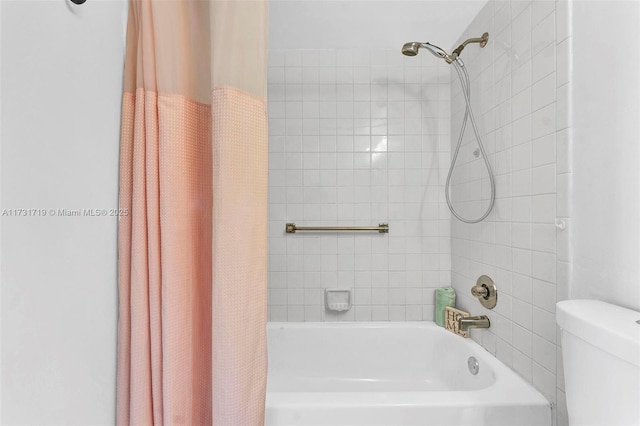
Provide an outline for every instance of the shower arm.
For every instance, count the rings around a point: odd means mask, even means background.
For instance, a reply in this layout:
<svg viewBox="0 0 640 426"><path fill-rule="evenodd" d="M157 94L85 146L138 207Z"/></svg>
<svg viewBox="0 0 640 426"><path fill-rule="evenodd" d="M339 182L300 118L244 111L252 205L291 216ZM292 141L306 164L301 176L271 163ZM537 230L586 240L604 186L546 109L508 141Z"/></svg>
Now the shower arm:
<svg viewBox="0 0 640 426"><path fill-rule="evenodd" d="M481 48L485 47L488 41L489 35L486 31L480 38L471 38L466 40L454 50L450 56L445 60L449 63L452 63L460 55L462 51L468 44L473 43L479 43Z"/></svg>

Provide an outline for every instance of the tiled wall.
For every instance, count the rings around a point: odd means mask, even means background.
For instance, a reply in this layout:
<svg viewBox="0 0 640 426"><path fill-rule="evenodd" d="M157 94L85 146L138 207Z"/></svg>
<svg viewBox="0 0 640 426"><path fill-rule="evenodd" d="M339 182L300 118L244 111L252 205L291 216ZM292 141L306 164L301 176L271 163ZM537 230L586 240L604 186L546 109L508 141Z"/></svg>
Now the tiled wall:
<svg viewBox="0 0 640 426"><path fill-rule="evenodd" d="M479 37L485 30L490 33L490 43L483 49L470 44L461 55L471 75L472 103L496 178L497 195L494 210L484 223L469 225L452 220L452 281L458 296L458 305L474 314L487 314L491 319L491 329L474 331L471 336L537 388L557 406L559 424L566 422L559 344L555 322L555 301L565 297L569 271L567 240L570 227L564 232L555 227L556 217L568 219L568 184L571 170L568 159L568 38L566 4L553 1L490 1L460 38ZM469 124L461 154L463 167L456 171L454 201L461 210L471 216L480 212L479 203L460 204L461 199L468 199L465 187L475 182L475 191L481 190L486 204L489 188L481 160L471 155L476 146ZM498 306L492 311L485 310L470 294L470 289L481 274L491 275L499 289ZM452 144L456 141L465 106L457 75L452 68Z"/></svg>
<svg viewBox="0 0 640 426"><path fill-rule="evenodd" d="M269 284L269 318L273 321L380 320L433 320L434 288L450 284L450 216L445 204L443 186L449 162L450 92L448 66L429 54L408 58L401 55L400 46L393 50L289 50L269 52ZM364 233L284 233L285 222L294 222L300 226L369 226L388 221L390 234ZM323 295L324 288L353 288L354 308L338 315L324 309Z"/></svg>

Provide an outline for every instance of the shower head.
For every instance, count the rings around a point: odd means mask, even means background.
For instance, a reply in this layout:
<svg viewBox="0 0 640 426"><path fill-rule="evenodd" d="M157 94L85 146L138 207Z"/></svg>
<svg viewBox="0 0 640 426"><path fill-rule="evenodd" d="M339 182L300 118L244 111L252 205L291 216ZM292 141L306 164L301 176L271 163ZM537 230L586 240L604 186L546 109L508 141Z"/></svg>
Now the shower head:
<svg viewBox="0 0 640 426"><path fill-rule="evenodd" d="M479 43L480 47L484 47L487 45L489 38L489 33L485 32L480 38L471 38L466 40L457 48L453 51L451 55L447 54L443 49L427 42L413 42L405 43L402 48L402 54L409 56L416 56L420 48L424 48L430 51L434 55L445 60L449 65L454 61L458 61L458 64L462 64L459 58L460 54L467 44L472 43Z"/></svg>
<svg viewBox="0 0 640 426"><path fill-rule="evenodd" d="M417 42L408 42L403 45L402 50L402 54L406 56L416 56L420 47L421 43Z"/></svg>
<svg viewBox="0 0 640 426"><path fill-rule="evenodd" d="M419 48L424 48L430 51L434 55L440 58L444 59L449 63L451 62L451 58L444 50L437 46L431 44L427 42L423 43L419 42L410 42L404 44L402 48L402 54L409 56L417 56Z"/></svg>

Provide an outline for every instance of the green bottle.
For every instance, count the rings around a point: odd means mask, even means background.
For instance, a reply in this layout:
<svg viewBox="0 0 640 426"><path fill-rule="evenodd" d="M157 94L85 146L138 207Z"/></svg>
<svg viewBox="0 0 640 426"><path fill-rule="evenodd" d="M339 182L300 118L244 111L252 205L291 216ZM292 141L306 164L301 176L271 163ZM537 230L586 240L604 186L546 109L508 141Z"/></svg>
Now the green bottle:
<svg viewBox="0 0 640 426"><path fill-rule="evenodd" d="M444 327L445 321L445 309L447 306L454 307L455 305L455 291L451 286L446 288L439 288L435 290L435 321L438 326Z"/></svg>

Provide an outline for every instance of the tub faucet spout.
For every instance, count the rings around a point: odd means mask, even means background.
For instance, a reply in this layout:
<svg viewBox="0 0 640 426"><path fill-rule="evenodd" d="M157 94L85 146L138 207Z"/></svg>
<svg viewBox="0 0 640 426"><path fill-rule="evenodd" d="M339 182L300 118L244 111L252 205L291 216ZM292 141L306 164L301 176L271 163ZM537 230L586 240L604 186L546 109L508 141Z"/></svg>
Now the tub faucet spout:
<svg viewBox="0 0 640 426"><path fill-rule="evenodd" d="M465 332L473 328L490 328L490 322L489 318L485 315L478 315L480 316L460 317L458 320L460 330Z"/></svg>

